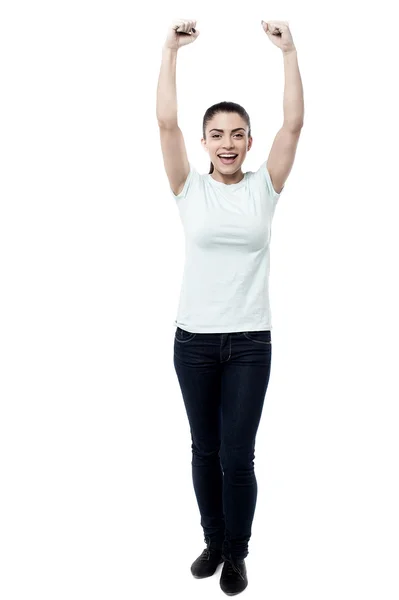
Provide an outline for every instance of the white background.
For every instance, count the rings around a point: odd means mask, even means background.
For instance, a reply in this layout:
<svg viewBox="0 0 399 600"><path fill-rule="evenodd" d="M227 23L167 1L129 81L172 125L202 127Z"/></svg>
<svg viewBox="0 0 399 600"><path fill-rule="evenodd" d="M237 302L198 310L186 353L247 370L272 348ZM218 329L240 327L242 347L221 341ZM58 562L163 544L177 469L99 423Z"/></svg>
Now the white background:
<svg viewBox="0 0 399 600"><path fill-rule="evenodd" d="M191 443L189 427L173 362L174 328L184 262L184 234L163 165L156 114L156 91L164 39L173 18L196 18L199 40L179 51L177 71L178 115L190 162L201 172L209 172L209 158L201 145L203 115L209 106L224 99L240 103L250 115L254 142L242 170L255 170L265 161L283 118L284 58L261 28L261 20L288 20L297 50L305 97L305 120L294 165L275 212L272 234L270 288L273 323L272 371L257 439L255 462L258 499L249 548L247 598L330 600L397 600L399 592L398 387L398 118L396 23L382 1L371 10L362 3L260 2L170 2L166 4L80 1L4 3L0 19L1 108L0 303L1 394L0 439L1 597L5 600L47 599L220 598L219 575L201 581L193 579L189 566L205 547L191 476Z"/></svg>

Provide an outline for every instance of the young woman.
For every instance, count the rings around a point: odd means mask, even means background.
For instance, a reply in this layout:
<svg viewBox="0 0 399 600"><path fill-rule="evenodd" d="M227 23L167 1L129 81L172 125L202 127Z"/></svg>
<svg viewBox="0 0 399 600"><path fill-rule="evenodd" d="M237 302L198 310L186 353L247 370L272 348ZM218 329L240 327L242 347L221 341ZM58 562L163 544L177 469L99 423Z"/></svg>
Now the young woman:
<svg viewBox="0 0 399 600"><path fill-rule="evenodd" d="M212 575L220 563L224 562L220 582L221 589L229 596L241 592L248 584L245 562L257 498L257 484L254 471L255 441L269 379L272 352L271 335L271 314L268 295L269 251L272 218L279 198L292 167L304 117L303 93L296 51L287 22L262 23L263 30L283 54L285 74L284 103L284 122L275 139L268 158L256 172L242 172L242 165L252 145L250 118L243 107L233 102L222 102L209 107L204 115L202 144L211 161L210 173L200 174L188 160L183 136L177 122L176 65L178 49L198 39L195 20L176 20L171 24L163 48L157 95L157 113L164 163L171 190L178 207L186 238L186 260L177 319L174 346L174 363L190 426L192 441L192 468L193 482L207 547L191 566L192 575L199 578Z"/></svg>

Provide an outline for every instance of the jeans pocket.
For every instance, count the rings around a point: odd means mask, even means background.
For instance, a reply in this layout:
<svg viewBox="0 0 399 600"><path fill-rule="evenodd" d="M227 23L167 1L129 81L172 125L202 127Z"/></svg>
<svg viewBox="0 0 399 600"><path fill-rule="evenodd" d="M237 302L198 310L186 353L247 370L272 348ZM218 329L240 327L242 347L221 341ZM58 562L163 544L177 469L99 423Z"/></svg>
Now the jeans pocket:
<svg viewBox="0 0 399 600"><path fill-rule="evenodd" d="M188 342L194 338L197 334L195 333L189 332L180 328L181 327L177 327L176 329L175 336L175 341L182 343L184 343Z"/></svg>
<svg viewBox="0 0 399 600"><path fill-rule="evenodd" d="M249 340L256 343L271 345L271 331L269 330L263 330L261 331L252 331L244 332L244 336Z"/></svg>

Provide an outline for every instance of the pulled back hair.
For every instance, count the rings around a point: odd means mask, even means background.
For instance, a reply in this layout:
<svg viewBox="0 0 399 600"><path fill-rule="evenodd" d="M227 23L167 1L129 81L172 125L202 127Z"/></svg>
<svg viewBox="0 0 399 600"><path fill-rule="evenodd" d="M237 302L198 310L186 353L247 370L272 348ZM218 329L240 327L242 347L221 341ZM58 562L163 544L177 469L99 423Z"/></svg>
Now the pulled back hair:
<svg viewBox="0 0 399 600"><path fill-rule="evenodd" d="M252 136L251 135L251 130L250 119L248 114L244 108L240 105L233 102L224 101L213 105L206 110L203 120L203 138L206 139L206 127L209 121L211 121L216 114L225 112L232 113L236 113L240 115L246 122L249 128L248 137ZM214 166L211 160L209 175L214 171Z"/></svg>

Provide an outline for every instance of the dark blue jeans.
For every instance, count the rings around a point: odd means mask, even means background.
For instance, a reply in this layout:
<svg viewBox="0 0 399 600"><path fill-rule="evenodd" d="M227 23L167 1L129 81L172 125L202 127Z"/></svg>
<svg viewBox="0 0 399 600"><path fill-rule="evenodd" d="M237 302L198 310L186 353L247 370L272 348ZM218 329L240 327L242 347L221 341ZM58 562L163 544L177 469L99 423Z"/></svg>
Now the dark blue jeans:
<svg viewBox="0 0 399 600"><path fill-rule="evenodd" d="M221 547L226 558L243 559L248 555L248 547L257 498L257 483L254 470L255 441L270 375L272 347L270 330L227 333L191 333L177 327L174 344L174 363L189 422L192 442L192 478L201 518L205 541L210 540L212 545Z"/></svg>

